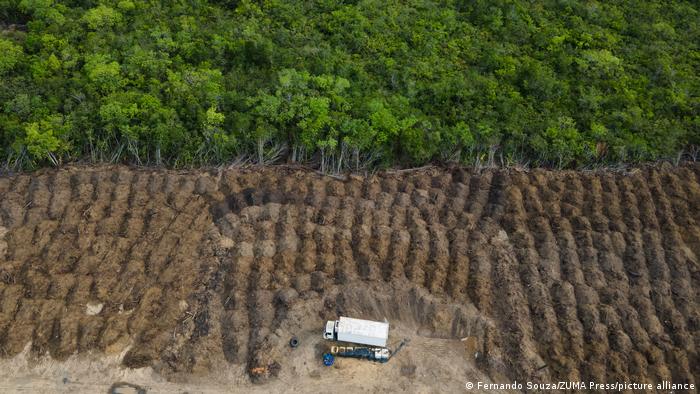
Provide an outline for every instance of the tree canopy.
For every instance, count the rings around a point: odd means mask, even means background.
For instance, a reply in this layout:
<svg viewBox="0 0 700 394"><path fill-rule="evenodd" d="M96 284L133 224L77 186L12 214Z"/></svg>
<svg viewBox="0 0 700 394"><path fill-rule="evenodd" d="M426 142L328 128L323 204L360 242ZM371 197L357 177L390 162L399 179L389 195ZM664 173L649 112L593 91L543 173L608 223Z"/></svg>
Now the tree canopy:
<svg viewBox="0 0 700 394"><path fill-rule="evenodd" d="M474 162L497 154L505 163L528 162L534 165L573 167L594 163L639 162L674 156L688 147L700 145L700 7L696 1L446 0L162 0L0 0L0 160L10 166L34 167L81 159L181 166L225 163L245 154L260 162L272 160L318 163L321 167L412 166L434 161Z"/></svg>

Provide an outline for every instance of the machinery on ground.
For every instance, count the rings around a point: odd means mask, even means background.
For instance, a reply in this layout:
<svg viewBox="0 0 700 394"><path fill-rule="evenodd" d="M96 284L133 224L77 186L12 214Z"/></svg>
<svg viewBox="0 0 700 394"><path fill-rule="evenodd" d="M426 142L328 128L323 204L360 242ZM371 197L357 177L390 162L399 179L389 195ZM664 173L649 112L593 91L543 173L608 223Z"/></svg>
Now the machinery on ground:
<svg viewBox="0 0 700 394"><path fill-rule="evenodd" d="M339 320L327 321L324 332L324 339L360 345L361 346L349 345L335 345L330 347L330 352L324 353L323 357L324 365L329 366L333 364L335 356L363 359L385 363L403 347L407 343L407 339L402 342L393 353L386 345L388 340L389 323L344 317L340 317Z"/></svg>
<svg viewBox="0 0 700 394"><path fill-rule="evenodd" d="M357 346L332 346L330 352L334 356L366 359L372 361L377 361L383 363L387 362L391 356L391 351L387 348L355 347Z"/></svg>
<svg viewBox="0 0 700 394"><path fill-rule="evenodd" d="M378 347L386 347L386 343L388 339L389 323L344 317L340 317L339 320L329 321L326 324L324 334L325 339L359 344Z"/></svg>

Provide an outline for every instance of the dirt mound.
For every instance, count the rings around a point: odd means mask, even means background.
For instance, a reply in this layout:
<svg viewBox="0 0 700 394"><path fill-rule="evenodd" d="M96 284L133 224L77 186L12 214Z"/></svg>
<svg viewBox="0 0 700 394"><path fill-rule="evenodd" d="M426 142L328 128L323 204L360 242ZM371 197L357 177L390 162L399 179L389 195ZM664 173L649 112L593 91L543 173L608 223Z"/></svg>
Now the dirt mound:
<svg viewBox="0 0 700 394"><path fill-rule="evenodd" d="M13 357L31 342L31 351L58 359L93 350L113 354L129 349L121 362L128 367L151 366L172 379L182 379L182 373L205 373L221 362L245 366L254 380L273 377L288 366L283 352L290 333L319 329L324 320L343 314L389 320L399 328L431 338L472 338L477 368L497 382L512 379L549 382L559 380L611 382L700 382L700 262L700 166L673 168L643 168L624 174L608 173L437 170L337 180L306 171L276 168L198 172L136 170L123 167L74 168L0 178L0 357Z"/></svg>

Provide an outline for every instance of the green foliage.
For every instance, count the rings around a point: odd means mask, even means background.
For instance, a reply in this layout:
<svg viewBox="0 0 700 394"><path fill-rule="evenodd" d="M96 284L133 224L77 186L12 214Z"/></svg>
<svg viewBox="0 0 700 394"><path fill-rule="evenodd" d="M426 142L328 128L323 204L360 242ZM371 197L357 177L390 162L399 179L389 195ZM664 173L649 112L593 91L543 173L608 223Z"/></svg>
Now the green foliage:
<svg viewBox="0 0 700 394"><path fill-rule="evenodd" d="M0 56L0 75L4 74L11 70L21 61L23 53L22 48L18 45L15 44L10 41L0 38L0 52L3 56Z"/></svg>
<svg viewBox="0 0 700 394"><path fill-rule="evenodd" d="M327 75L313 76L307 72L299 72L293 69L284 69L279 72L277 84L270 93L261 92L247 101L251 108L251 113L257 118L256 135L258 139L276 138L290 143L294 146L312 150L319 149L323 151L335 149L338 145L339 116L350 109L344 94L349 85L347 79Z"/></svg>
<svg viewBox="0 0 700 394"><path fill-rule="evenodd" d="M104 5L99 5L98 7L88 10L84 15L82 19L86 22L88 28L92 30L103 29L109 28L119 24L122 20L122 16L119 12L108 6ZM129 5L128 2L119 3L119 8L128 10L134 8L133 3Z"/></svg>
<svg viewBox="0 0 700 394"><path fill-rule="evenodd" d="M544 135L539 135L534 138L532 143L535 150L542 153L547 161L556 162L559 168L566 166L581 156L584 151L583 140L577 129L575 122L571 117L566 116L562 116L545 130Z"/></svg>
<svg viewBox="0 0 700 394"><path fill-rule="evenodd" d="M114 91L124 85L124 81L120 74L120 65L115 61L110 61L106 55L96 54L98 55L89 55L86 59L84 70L86 76L91 84L90 87L95 88L98 93L109 93Z"/></svg>
<svg viewBox="0 0 700 394"><path fill-rule="evenodd" d="M449 159L465 163L496 156L548 166L569 167L608 162L633 162L677 156L679 151L700 143L700 7L692 1L649 2L510 0L441 1L313 0L142 2L127 0L64 1L54 0L0 0L0 17L17 28L0 30L0 161L38 166L87 157L96 160L183 165L224 163L244 154L265 163L269 158L357 168L367 164L410 166Z"/></svg>
<svg viewBox="0 0 700 394"><path fill-rule="evenodd" d="M26 124L25 129L25 134L22 143L26 148L33 161L37 163L48 162L53 162L53 164L58 164L56 157L68 149L68 144L62 139L70 125L65 124L60 116L56 115L40 121Z"/></svg>

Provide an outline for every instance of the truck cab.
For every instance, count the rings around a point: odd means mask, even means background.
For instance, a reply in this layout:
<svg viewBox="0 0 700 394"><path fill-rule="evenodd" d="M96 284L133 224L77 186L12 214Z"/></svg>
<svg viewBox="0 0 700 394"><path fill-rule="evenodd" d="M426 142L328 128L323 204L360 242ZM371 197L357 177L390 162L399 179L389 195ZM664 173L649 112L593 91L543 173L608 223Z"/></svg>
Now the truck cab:
<svg viewBox="0 0 700 394"><path fill-rule="evenodd" d="M335 340L335 334L337 331L337 326L339 322L337 321L327 321L324 332L324 338L327 339L331 340Z"/></svg>

